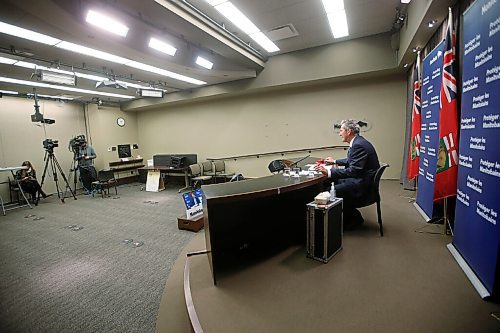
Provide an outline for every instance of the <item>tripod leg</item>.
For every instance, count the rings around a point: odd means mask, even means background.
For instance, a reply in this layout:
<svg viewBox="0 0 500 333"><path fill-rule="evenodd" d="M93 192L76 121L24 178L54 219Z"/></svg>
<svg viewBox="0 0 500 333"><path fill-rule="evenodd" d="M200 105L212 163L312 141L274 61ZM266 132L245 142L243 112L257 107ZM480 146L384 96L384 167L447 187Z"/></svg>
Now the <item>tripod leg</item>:
<svg viewBox="0 0 500 333"><path fill-rule="evenodd" d="M54 155L54 159L53 157L56 166L64 180L66 185L66 188L69 188L70 191L75 200L77 200L75 194L71 188L65 175L60 165ZM61 199L64 203L64 195L63 198Z"/></svg>
<svg viewBox="0 0 500 333"><path fill-rule="evenodd" d="M64 196L62 196L62 192L60 189L58 181L56 165L57 161L55 158L56 157L52 154L50 155L49 155L51 163L51 168L53 175L54 180L56 187L56 189L58 196L64 204Z"/></svg>

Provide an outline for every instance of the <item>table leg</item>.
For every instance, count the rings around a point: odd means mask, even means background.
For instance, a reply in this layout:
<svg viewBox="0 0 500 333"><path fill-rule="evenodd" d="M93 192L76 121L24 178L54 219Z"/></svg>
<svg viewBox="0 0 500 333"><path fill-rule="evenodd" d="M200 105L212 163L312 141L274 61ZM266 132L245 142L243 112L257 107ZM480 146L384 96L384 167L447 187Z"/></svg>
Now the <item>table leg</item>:
<svg viewBox="0 0 500 333"><path fill-rule="evenodd" d="M4 217L6 215L3 201L2 197L0 195L0 202L2 209Z"/></svg>
<svg viewBox="0 0 500 333"><path fill-rule="evenodd" d="M182 188L178 190L178 193L182 193L181 192L190 188L189 179L189 173L187 169L184 172L185 183L185 187Z"/></svg>

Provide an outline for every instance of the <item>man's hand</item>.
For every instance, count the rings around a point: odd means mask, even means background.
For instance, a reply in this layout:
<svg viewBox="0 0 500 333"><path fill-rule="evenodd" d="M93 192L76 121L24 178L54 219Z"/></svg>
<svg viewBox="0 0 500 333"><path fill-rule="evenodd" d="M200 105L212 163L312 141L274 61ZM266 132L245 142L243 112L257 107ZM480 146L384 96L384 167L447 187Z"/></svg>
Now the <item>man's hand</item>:
<svg viewBox="0 0 500 333"><path fill-rule="evenodd" d="M320 172L324 175L328 176L328 172L327 170L323 165L319 164L315 165L315 171Z"/></svg>
<svg viewBox="0 0 500 333"><path fill-rule="evenodd" d="M335 160L331 157L326 157L324 160L325 164L330 165L331 165L335 164Z"/></svg>

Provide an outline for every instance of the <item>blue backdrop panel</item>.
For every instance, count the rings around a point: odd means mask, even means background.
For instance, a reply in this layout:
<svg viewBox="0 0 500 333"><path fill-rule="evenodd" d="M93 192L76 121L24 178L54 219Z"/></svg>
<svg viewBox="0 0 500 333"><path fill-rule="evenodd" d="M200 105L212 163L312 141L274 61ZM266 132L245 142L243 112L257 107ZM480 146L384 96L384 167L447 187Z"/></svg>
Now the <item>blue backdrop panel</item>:
<svg viewBox="0 0 500 333"><path fill-rule="evenodd" d="M500 219L498 215L500 211L500 93L500 1L478 0L464 14L464 26L462 52L463 57L461 119L460 132L458 181L455 225L453 243L455 247L489 292L493 293L495 286L495 276L498 269L497 265L500 245Z"/></svg>
<svg viewBox="0 0 500 333"><path fill-rule="evenodd" d="M422 68L421 115L421 144L417 194L416 203L427 216L424 216L427 220L433 217L433 213L434 184L435 180L437 157L439 129L439 113L440 107L439 102L442 76L441 74L443 62L444 42L440 42L423 60Z"/></svg>

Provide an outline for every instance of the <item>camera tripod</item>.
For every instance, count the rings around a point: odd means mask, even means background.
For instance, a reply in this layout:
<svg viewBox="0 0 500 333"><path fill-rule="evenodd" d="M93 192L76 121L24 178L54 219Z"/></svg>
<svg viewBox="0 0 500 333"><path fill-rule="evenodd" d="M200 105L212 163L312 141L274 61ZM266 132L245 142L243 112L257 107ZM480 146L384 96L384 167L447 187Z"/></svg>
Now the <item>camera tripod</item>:
<svg viewBox="0 0 500 333"><path fill-rule="evenodd" d="M79 169L79 167L76 160L76 153L74 157L70 168L69 179L71 179L73 175L73 192L76 193L77 191L76 187L77 187L78 178L77 173Z"/></svg>
<svg viewBox="0 0 500 333"><path fill-rule="evenodd" d="M44 158L45 164L41 182L40 186L43 186L44 181L49 164L51 169L56 186L57 193L60 200L64 203L65 196L66 190L62 196L61 195L60 187L59 187L57 171L60 173L66 184L66 189L70 188L69 189L71 193L75 200L77 200L75 194L69 185L68 181L58 161L54 154L53 149L46 149Z"/></svg>

